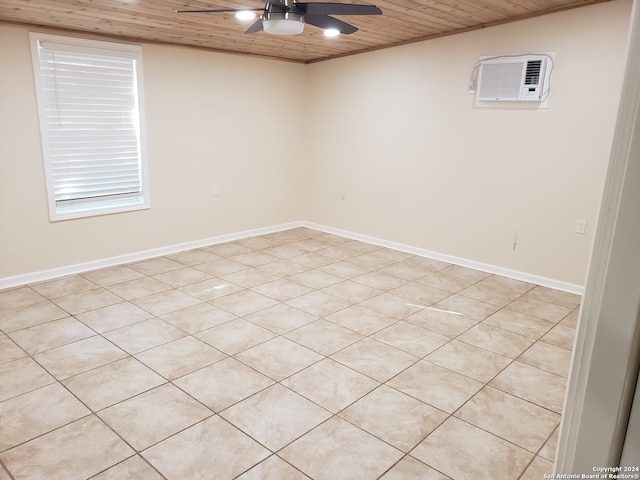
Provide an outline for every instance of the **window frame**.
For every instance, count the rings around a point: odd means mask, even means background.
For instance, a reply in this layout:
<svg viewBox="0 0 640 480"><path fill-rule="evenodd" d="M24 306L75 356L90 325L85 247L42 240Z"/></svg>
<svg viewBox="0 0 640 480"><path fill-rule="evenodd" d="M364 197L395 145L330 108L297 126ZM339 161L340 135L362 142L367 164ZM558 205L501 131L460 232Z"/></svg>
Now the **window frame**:
<svg viewBox="0 0 640 480"><path fill-rule="evenodd" d="M30 38L38 111L50 220L57 221L141 210L150 208L150 200L145 112L142 48L138 45L92 40L82 38L30 32ZM43 42L53 45L59 50L72 52L114 56L134 60L135 75L134 86L136 90L137 108L137 134L139 170L141 191L128 195L120 195L115 198L106 196L57 202L55 196L53 174L53 168L47 122L44 83L40 68L40 45Z"/></svg>

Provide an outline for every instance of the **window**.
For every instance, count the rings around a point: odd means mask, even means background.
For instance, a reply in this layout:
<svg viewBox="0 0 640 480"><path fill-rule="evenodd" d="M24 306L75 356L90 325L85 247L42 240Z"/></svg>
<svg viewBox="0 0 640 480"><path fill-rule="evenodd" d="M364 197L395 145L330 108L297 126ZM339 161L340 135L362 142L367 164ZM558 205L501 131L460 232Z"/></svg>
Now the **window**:
<svg viewBox="0 0 640 480"><path fill-rule="evenodd" d="M31 33L31 41L51 221L148 208L149 204L147 183L143 115L141 48L137 46L85 40L74 38Z"/></svg>

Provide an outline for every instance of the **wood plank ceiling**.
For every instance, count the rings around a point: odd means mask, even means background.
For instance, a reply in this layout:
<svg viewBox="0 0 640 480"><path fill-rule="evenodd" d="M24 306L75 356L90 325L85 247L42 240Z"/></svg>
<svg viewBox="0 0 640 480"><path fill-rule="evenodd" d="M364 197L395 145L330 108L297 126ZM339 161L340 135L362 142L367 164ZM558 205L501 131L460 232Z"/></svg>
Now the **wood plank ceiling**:
<svg viewBox="0 0 640 480"><path fill-rule="evenodd" d="M327 39L320 28L307 24L302 35L290 36L269 35L263 32L248 35L243 32L252 24L237 20L232 13L176 13L177 9L211 8L216 9L239 8L261 8L265 4L260 0L0 0L0 22L53 27L67 31L97 34L131 40L181 45L282 59L297 62L308 63L482 28L600 2L605 0L382 0L369 2L365 0L342 0L342 3L375 3L384 13L378 16L352 16L339 18L358 27L358 32Z"/></svg>

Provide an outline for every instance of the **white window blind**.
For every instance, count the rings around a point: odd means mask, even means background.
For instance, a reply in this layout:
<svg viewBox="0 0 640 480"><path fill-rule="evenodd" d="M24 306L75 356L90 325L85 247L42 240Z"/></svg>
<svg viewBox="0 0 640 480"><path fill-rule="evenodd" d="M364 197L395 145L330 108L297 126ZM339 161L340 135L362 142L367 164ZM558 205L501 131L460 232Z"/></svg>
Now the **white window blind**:
<svg viewBox="0 0 640 480"><path fill-rule="evenodd" d="M54 219L91 215L138 208L146 208L142 145L139 85L139 47L42 35L34 41L34 61L45 161L52 214Z"/></svg>

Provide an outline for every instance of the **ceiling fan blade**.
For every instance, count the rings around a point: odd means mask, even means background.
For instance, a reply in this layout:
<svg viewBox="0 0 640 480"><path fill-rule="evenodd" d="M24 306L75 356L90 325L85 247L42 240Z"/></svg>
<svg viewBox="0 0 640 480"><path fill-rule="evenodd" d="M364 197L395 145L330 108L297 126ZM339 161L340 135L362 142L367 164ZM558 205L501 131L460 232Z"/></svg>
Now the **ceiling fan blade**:
<svg viewBox="0 0 640 480"><path fill-rule="evenodd" d="M317 3L294 3L294 8L295 8L301 11L306 15L379 15L383 13L377 6L371 5L350 4L332 3L319 2Z"/></svg>
<svg viewBox="0 0 640 480"><path fill-rule="evenodd" d="M176 10L177 13L236 13L242 11L252 11L261 12L265 9L261 8L248 8L246 9L196 9L190 10L192 9L186 9Z"/></svg>
<svg viewBox="0 0 640 480"><path fill-rule="evenodd" d="M325 29L334 29L338 30L341 34L350 34L358 31L358 28L352 25L327 15L312 15L306 14L304 17L305 23L309 24Z"/></svg>
<svg viewBox="0 0 640 480"><path fill-rule="evenodd" d="M251 34L256 33L263 30L263 20L264 19L260 18L253 24L243 33L247 34Z"/></svg>

